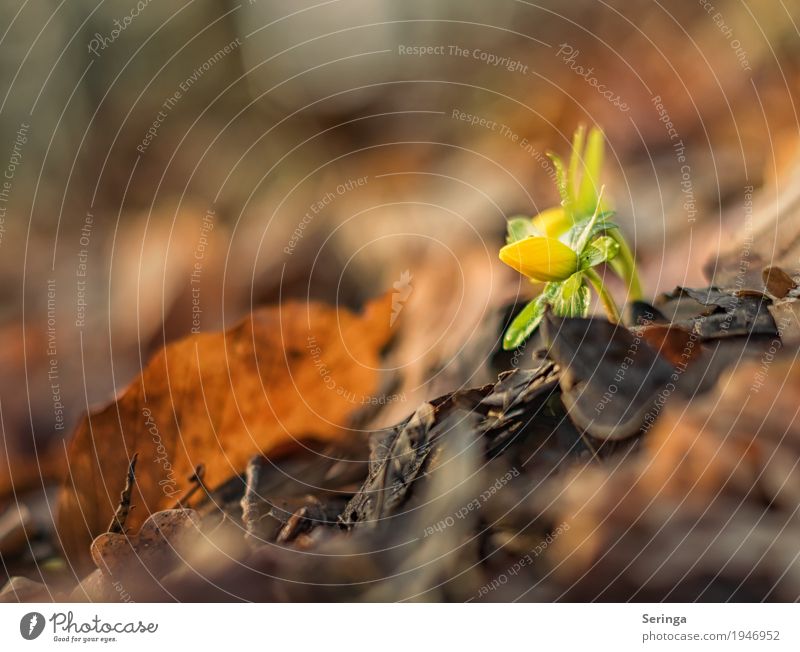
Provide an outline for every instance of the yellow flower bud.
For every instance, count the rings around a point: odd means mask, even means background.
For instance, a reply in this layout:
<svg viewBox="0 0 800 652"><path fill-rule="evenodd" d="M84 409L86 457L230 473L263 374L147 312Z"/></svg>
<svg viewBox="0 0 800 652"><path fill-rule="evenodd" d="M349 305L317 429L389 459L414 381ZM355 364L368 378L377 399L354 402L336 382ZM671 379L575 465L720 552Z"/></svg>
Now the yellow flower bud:
<svg viewBox="0 0 800 652"><path fill-rule="evenodd" d="M567 212L562 206L559 206L547 209L532 218L533 224L537 231L551 238L557 238L561 236L573 226L573 220Z"/></svg>
<svg viewBox="0 0 800 652"><path fill-rule="evenodd" d="M567 279L578 270L578 257L572 249L555 238L540 237L530 237L505 246L499 251L499 257L503 262L522 274L534 280L543 282L560 281Z"/></svg>

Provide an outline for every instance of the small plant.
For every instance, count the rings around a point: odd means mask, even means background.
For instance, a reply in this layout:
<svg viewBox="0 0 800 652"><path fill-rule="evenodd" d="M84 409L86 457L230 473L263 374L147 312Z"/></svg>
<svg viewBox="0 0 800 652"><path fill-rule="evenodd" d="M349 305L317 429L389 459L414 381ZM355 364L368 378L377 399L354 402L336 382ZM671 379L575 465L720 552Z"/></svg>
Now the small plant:
<svg viewBox="0 0 800 652"><path fill-rule="evenodd" d="M610 210L599 181L604 155L604 137L602 131L593 127L587 135L583 125L575 131L568 168L556 154L549 154L555 168L561 205L546 210L532 218L516 217L509 220L507 242L498 255L502 261L533 281L545 283L543 291L524 308L509 326L504 338L503 347L508 350L518 347L539 325L549 304L556 315L571 317L587 317L590 301L590 286L596 291L610 320L619 322L620 314L615 302L595 268L605 262L625 281L630 299L641 298L641 287L632 252L616 224L610 221L614 213Z"/></svg>

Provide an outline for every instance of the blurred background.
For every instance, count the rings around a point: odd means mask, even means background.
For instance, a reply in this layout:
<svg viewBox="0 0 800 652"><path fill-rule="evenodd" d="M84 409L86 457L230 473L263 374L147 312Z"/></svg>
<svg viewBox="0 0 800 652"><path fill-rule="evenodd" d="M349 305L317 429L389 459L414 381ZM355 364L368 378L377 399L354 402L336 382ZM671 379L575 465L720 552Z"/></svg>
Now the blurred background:
<svg viewBox="0 0 800 652"><path fill-rule="evenodd" d="M797 1L719 0L661 3L649 0L487 1L244 0L238 1L31 0L0 5L0 310L0 405L3 437L0 494L41 484L40 473L56 475L64 460L63 442L84 410L105 403L126 386L158 347L185 334L229 327L256 306L307 297L357 308L367 299L407 282L409 319L395 353L397 366L407 365L407 400L386 418L401 418L427 396L489 379L504 310L529 291L522 279L496 261L508 216L535 213L558 202L548 150L566 155L577 124L600 125L609 141L605 183L623 229L637 251L648 296L681 285L707 285L703 264L733 241L745 239L782 210L778 193L795 171L800 54Z"/></svg>

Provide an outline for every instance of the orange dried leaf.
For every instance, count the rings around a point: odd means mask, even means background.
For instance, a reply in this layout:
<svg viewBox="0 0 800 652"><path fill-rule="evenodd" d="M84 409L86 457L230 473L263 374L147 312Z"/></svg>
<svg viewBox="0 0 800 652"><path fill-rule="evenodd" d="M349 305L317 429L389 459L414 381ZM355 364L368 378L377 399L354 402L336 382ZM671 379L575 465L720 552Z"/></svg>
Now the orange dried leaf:
<svg viewBox="0 0 800 652"><path fill-rule="evenodd" d="M135 532L149 515L172 506L189 485L188 478L199 464L205 465L204 483L210 488L243 471L249 458L256 454L274 455L298 445L301 440L332 441L346 438L348 421L379 386L379 353L390 337L390 295L371 303L361 315L315 303L290 303L258 310L237 326L223 333L197 333L165 347L151 360L142 373L114 403L85 417L77 428L68 451L68 473L59 500L59 532L65 552L77 562L88 562L90 541L105 530L117 506L131 456L139 452L131 512L125 526Z"/></svg>

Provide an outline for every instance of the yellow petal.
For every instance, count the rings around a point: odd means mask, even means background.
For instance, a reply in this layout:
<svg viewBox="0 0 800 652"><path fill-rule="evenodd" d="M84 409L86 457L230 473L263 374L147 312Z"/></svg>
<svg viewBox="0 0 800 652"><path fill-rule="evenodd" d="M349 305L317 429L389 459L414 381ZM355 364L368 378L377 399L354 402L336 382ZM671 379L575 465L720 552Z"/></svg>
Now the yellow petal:
<svg viewBox="0 0 800 652"><path fill-rule="evenodd" d="M504 246L499 253L499 257L503 262L522 274L535 280L544 282L564 280L577 271L578 265L578 258L573 250L556 239L543 237L530 237L515 243Z"/></svg>
<svg viewBox="0 0 800 652"><path fill-rule="evenodd" d="M539 232L551 238L557 238L562 235L573 226L573 221L563 207L559 206L545 210L532 218L534 226Z"/></svg>

